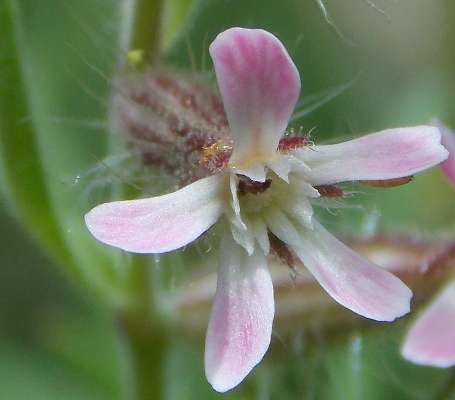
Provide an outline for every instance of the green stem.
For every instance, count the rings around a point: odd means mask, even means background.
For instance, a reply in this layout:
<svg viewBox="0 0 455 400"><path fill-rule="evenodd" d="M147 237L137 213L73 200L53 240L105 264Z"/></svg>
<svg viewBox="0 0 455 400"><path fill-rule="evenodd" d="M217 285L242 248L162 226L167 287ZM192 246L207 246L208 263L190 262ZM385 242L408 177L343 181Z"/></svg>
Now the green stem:
<svg viewBox="0 0 455 400"><path fill-rule="evenodd" d="M131 264L125 282L128 293L135 293L133 303L118 312L118 329L123 347L126 351L125 376L125 400L147 400L163 398L163 366L166 343L166 320L160 307L157 303L156 276L152 278L151 257L137 256L131 257ZM143 52L143 57L134 63L135 68L140 68L156 60L160 53L162 42L163 17L165 0L124 0L122 11L123 25L122 29L121 46L127 53L138 50ZM135 190L123 185L120 189L124 198L135 198L137 194Z"/></svg>
<svg viewBox="0 0 455 400"><path fill-rule="evenodd" d="M162 27L164 7L164 0L124 0L122 12L124 13L122 35L122 48L128 51L139 50L144 51L144 61L153 61L159 53L161 47L162 35Z"/></svg>
<svg viewBox="0 0 455 400"><path fill-rule="evenodd" d="M126 373L124 400L142 400L163 399L163 370L164 354L166 346L164 330L152 329L148 329L140 319L136 317L131 318L131 315L124 315L120 317L119 325L121 336L121 340L126 351L125 375Z"/></svg>
<svg viewBox="0 0 455 400"><path fill-rule="evenodd" d="M124 399L129 400L146 400L163 398L163 357L165 346L165 326L156 301L156 293L153 286L150 265L150 257L131 256L131 263L124 283L128 293L134 293L134 300L123 309L119 310L117 327L126 357L124 365ZM122 10L122 27L121 48L128 53L135 50L144 51L142 59L135 63L135 68L140 68L157 58L161 47L162 23L164 7L164 0L124 0ZM134 198L137 193L129 187L121 186L120 190L126 198Z"/></svg>
<svg viewBox="0 0 455 400"><path fill-rule="evenodd" d="M117 325L123 347L126 351L125 374L125 400L146 400L163 398L163 361L164 357L166 324L165 319L160 313L160 308L156 304L155 293L153 289L153 278L151 274L149 257L133 255L127 280L128 290L136 295L134 301L128 308L119 311Z"/></svg>

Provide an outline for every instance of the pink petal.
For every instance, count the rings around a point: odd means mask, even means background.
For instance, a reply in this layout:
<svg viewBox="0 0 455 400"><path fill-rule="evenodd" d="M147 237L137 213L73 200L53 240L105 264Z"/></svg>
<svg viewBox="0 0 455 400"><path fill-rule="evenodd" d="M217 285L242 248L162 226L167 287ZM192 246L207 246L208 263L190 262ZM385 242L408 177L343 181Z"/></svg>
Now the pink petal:
<svg viewBox="0 0 455 400"><path fill-rule="evenodd" d="M404 358L415 363L440 367L447 367L455 365L455 281L453 281L418 319L412 326L406 337L401 351Z"/></svg>
<svg viewBox="0 0 455 400"><path fill-rule="evenodd" d="M258 29L231 28L219 34L210 47L210 53L213 60L218 83L234 141L234 148L231 160L232 164L239 167L246 166L254 161L272 157L276 151L278 143L286 128L300 92L300 80L298 72L282 43L273 35L266 31Z"/></svg>
<svg viewBox="0 0 455 400"><path fill-rule="evenodd" d="M445 161L440 164L441 169L452 184L455 185L455 134L452 130L445 126L438 120L434 120L430 123L439 129L441 133L441 142L445 148L450 152L449 157Z"/></svg>
<svg viewBox="0 0 455 400"><path fill-rule="evenodd" d="M337 182L360 180L384 180L408 176L438 164L447 158L449 152L440 144L441 136L437 128L426 126L418 127L399 128L386 130L346 142L333 145L316 146L300 149L296 152L297 156L313 169L313 173L308 173L307 181L313 185L319 185Z"/></svg>
<svg viewBox="0 0 455 400"><path fill-rule="evenodd" d="M223 212L223 206L221 194L223 184L228 185L219 174L195 182L173 193L157 197L137 200L106 203L92 209L85 217L86 225L95 238L106 244L128 251L138 253L164 253L184 246L197 238L217 221Z"/></svg>
<svg viewBox="0 0 455 400"><path fill-rule="evenodd" d="M316 221L314 221L314 230L301 230L301 241L298 245L289 244L306 267L326 291L340 304L358 314L377 321L391 321L409 312L412 293L408 287L392 274L366 259L343 244L332 235Z"/></svg>
<svg viewBox="0 0 455 400"><path fill-rule="evenodd" d="M210 317L206 339L205 356L205 367L207 379L217 392L224 392L233 388L239 384L262 359L270 344L274 311L273 286L267 264L266 257L261 249L257 248L250 257L243 248L235 243L231 237L226 237L222 242L216 294Z"/></svg>

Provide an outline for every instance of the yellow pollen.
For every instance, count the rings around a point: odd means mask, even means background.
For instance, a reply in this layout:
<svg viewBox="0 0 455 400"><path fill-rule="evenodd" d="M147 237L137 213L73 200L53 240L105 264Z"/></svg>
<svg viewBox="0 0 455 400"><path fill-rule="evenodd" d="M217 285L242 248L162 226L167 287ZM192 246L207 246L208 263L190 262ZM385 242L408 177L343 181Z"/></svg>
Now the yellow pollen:
<svg viewBox="0 0 455 400"><path fill-rule="evenodd" d="M142 63L144 56L144 50L142 49L133 49L135 50L130 50L127 55L127 58L128 60L132 66L136 66L141 63Z"/></svg>
<svg viewBox="0 0 455 400"><path fill-rule="evenodd" d="M230 146L225 143L224 141L220 140L219 140L211 145L203 147L204 152L202 156L199 161L200 164L208 164L213 160L216 155L230 150Z"/></svg>

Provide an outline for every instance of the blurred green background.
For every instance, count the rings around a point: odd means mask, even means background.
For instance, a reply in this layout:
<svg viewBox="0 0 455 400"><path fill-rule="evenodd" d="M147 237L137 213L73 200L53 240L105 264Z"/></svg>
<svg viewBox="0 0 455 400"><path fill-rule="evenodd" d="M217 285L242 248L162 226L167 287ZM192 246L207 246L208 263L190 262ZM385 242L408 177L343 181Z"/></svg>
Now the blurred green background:
<svg viewBox="0 0 455 400"><path fill-rule="evenodd" d="M125 371L128 361L110 307L134 297L125 281L118 254L94 242L84 229L82 216L107 194L97 188L108 185L109 173L98 175L85 173L106 156L115 142L115 130L108 126L109 94L117 89L112 74L120 58L125 57L118 40L124 14L121 2L110 0L81 0L77 2L58 0L0 0L0 102L0 130L5 137L1 143L1 184L5 195L0 211L0 399L121 399L124 393ZM425 124L435 116L455 128L455 3L451 0L375 1L376 9L363 0L323 1L333 25L327 21L317 0L283 1L202 0L169 2L180 10L190 10L185 21L164 51L167 64L189 70L193 56L199 70L211 68L206 48L218 32L232 26L260 27L271 31L283 41L302 75L304 97L353 82L342 94L294 124L308 131L314 127L313 141L340 140L392 126ZM266 399L436 399L455 398L454 371L413 366L400 359L397 350L411 316L390 326L353 324L349 330L327 332L316 326L309 333L295 332L295 341L304 340L304 346L276 337L271 352L240 388L223 397ZM455 218L455 191L444 179L438 169L422 174L410 185L383 191L370 190L355 201L381 214L373 227L381 232L421 232L429 236L453 229ZM203 376L203 337L193 339L177 330L169 334L161 376L149 376L150 380L165 380L163 399L217 398ZM325 216L328 228L345 233L364 233L369 218L345 211L340 217Z"/></svg>

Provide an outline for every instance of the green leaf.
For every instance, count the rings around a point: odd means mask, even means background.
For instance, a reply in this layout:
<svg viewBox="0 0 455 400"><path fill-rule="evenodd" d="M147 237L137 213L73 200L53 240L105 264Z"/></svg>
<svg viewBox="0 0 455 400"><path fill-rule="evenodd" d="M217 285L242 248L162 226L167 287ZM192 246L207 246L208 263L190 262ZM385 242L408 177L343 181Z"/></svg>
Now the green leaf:
<svg viewBox="0 0 455 400"><path fill-rule="evenodd" d="M84 14L84 9L90 6L90 1L79 1L77 10L63 4L47 0L39 2L6 1L0 7L0 29L2 48L0 63L2 78L0 85L0 117L1 191L11 208L28 231L32 233L51 256L83 285L117 302L124 302L125 294L115 266L119 263L119 253L110 251L94 241L84 228L83 215L90 208L89 193L100 183L95 181L82 184L68 184L68 176L75 181L77 176L104 156L105 150L111 138L105 133L108 98L111 82L106 79L115 64L114 44L117 36L114 31L102 34L94 28L101 16L115 18L116 8L98 5L95 12ZM59 19L53 18L57 12Z"/></svg>
<svg viewBox="0 0 455 400"><path fill-rule="evenodd" d="M30 91L30 72L24 64L20 46L21 37L23 33L17 23L20 11L18 3L10 1L0 4L0 34L2 38L1 44L0 73L2 77L0 84L0 96L3 100L0 104L0 166L1 189L11 207L19 216L23 223L32 227L46 247L50 248L61 260L70 258L67 246L64 241L55 215L52 211L51 201L48 194L45 175L37 144L37 127L35 121L36 116L31 104Z"/></svg>
<svg viewBox="0 0 455 400"><path fill-rule="evenodd" d="M2 389L0 399L55 400L65 399L72 400L116 400L121 398L117 391L93 379L86 379L86 375L76 368L62 361L61 357L51 357L47 354L18 344L0 340L0 367L2 371L0 382Z"/></svg>

